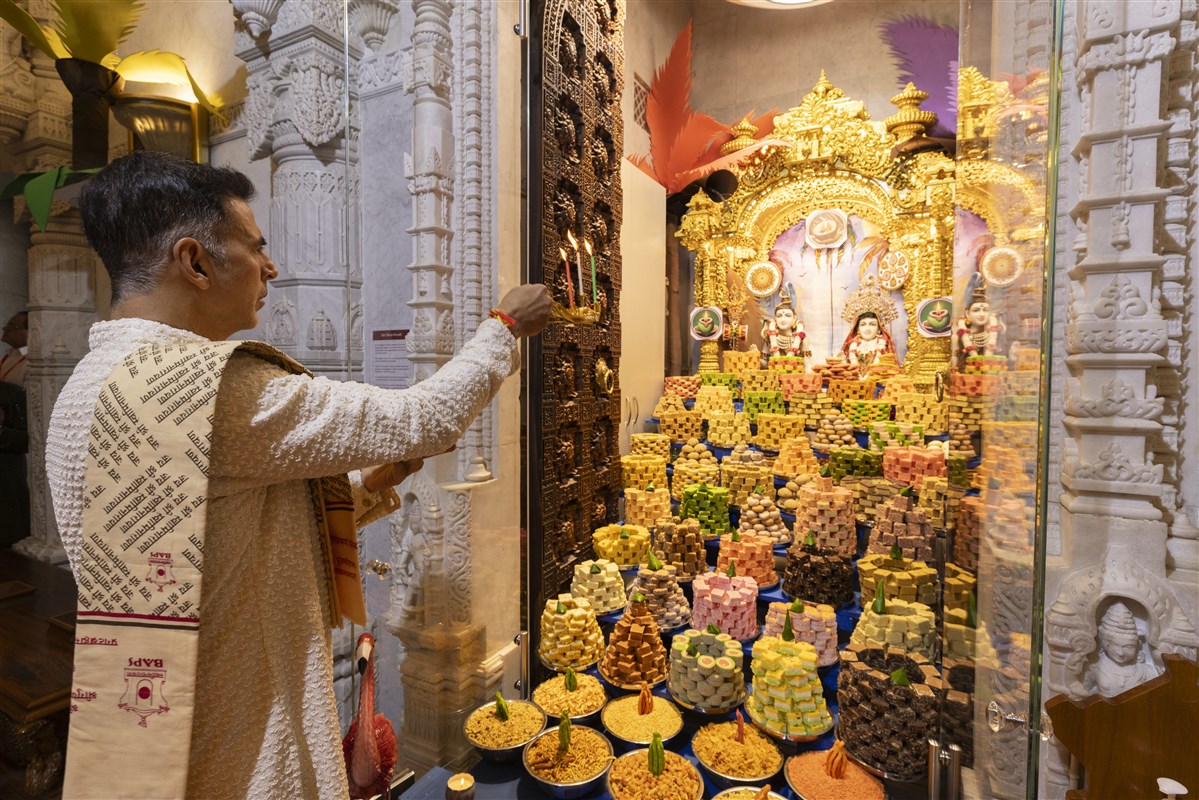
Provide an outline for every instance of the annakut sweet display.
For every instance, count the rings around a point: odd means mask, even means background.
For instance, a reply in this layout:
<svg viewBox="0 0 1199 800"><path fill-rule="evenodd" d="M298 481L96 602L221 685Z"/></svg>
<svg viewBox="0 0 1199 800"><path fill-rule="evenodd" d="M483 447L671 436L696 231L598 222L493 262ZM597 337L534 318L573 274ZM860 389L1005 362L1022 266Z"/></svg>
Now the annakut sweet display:
<svg viewBox="0 0 1199 800"><path fill-rule="evenodd" d="M809 532L813 534L818 545L824 549L830 549L847 556L855 555L857 548L856 522L852 494L847 488L834 485L831 479L819 476L801 487L799 491L799 503L795 516L795 540L799 540Z"/></svg>
<svg viewBox="0 0 1199 800"><path fill-rule="evenodd" d="M624 607L626 603L626 593L623 579L616 564L608 559L582 561L575 565L571 593L574 597L587 599L596 614L605 614Z"/></svg>
<svg viewBox="0 0 1199 800"><path fill-rule="evenodd" d="M929 561L933 559L936 536L925 512L914 504L909 490L905 489L908 495L901 494L894 497L878 508L874 526L871 532L867 549L868 554L891 553L893 547L898 547L904 557L919 561Z"/></svg>
<svg viewBox="0 0 1199 800"><path fill-rule="evenodd" d="M834 447L857 447L856 440L853 433L853 425L844 415L838 412L831 412L824 415L819 424L812 442L813 449L824 452Z"/></svg>
<svg viewBox="0 0 1199 800"><path fill-rule="evenodd" d="M734 721L709 724L702 727L697 731L692 741L693 751L702 765L713 772L741 781L765 781L776 775L783 765L783 757L774 741L753 726L747 725L740 719Z"/></svg>
<svg viewBox="0 0 1199 800"><path fill-rule="evenodd" d="M536 705L520 700L506 700L497 694L497 699L485 704L470 714L465 724L465 736L474 746L490 749L499 749L513 747L526 743L544 728L546 717Z"/></svg>
<svg viewBox="0 0 1199 800"><path fill-rule="evenodd" d="M662 630L670 631L685 625L689 622L691 611L690 606L679 584L677 571L673 564L664 564L652 551L647 562L641 566L635 579L629 590L630 595L640 594L644 597L646 606L655 621Z"/></svg>
<svg viewBox="0 0 1199 800"><path fill-rule="evenodd" d="M628 488L625 492L625 511L624 520L627 524L640 526L651 529L658 518L665 516L670 516L671 502L670 493L665 484L657 485L649 482L644 489Z"/></svg>
<svg viewBox="0 0 1199 800"><path fill-rule="evenodd" d="M883 783L867 772L864 768L845 757L843 742L837 741L832 750L801 753L788 759L785 766L787 782L803 795L804 800L884 800L885 792Z"/></svg>
<svg viewBox="0 0 1199 800"><path fill-rule="evenodd" d="M784 524L779 510L770 494L755 492L750 495L742 506L739 521L739 528L741 536L751 535L767 539L772 545L790 543L792 536L791 532Z"/></svg>
<svg viewBox="0 0 1199 800"><path fill-rule="evenodd" d="M659 456L665 460L669 460L670 450L670 438L660 433L635 433L630 436L630 453L635 454Z"/></svg>
<svg viewBox="0 0 1199 800"><path fill-rule="evenodd" d="M593 609L587 599L562 593L556 598L548 599L540 621L540 643L539 652L543 660L555 668L562 669L569 667L579 669L588 667L598 661L603 651L604 641Z"/></svg>
<svg viewBox="0 0 1199 800"><path fill-rule="evenodd" d="M564 717L557 730L547 730L531 743L523 756L526 769L534 778L552 784L572 784L600 778L607 772L611 762L612 748L608 740L598 731L582 726L572 726L568 718Z"/></svg>
<svg viewBox="0 0 1199 800"><path fill-rule="evenodd" d="M752 438L750 422L743 412L712 412L707 415L708 426L707 438L710 443L718 447L732 447L750 442Z"/></svg>
<svg viewBox="0 0 1199 800"><path fill-rule="evenodd" d="M756 616L756 604L758 593L758 583L751 577L737 575L731 577L723 572L712 572L697 577L693 584L692 628L705 629L710 625L738 640L748 640L757 635L759 627Z"/></svg>
<svg viewBox="0 0 1199 800"><path fill-rule="evenodd" d="M876 582L884 581L886 597L921 603L932 608L937 603L937 570L924 562L898 557L893 553L869 555L861 557L857 563L861 593L865 605L876 594Z"/></svg>
<svg viewBox="0 0 1199 800"><path fill-rule="evenodd" d="M766 450L779 451L783 443L792 438L802 435L804 426L804 418L798 415L790 414L764 413L758 415L755 443Z"/></svg>
<svg viewBox="0 0 1199 800"><path fill-rule="evenodd" d="M886 477L915 486L919 486L924 477L929 475L946 476L946 462L944 453L941 449L926 447L889 447L884 451L883 464L883 473Z"/></svg>
<svg viewBox="0 0 1199 800"><path fill-rule="evenodd" d="M615 736L628 742L643 744L650 744L655 733L666 739L673 737L682 729L683 721L680 712L670 701L652 694L645 685L641 693L628 695L612 700L604 709L601 720L605 728Z"/></svg>
<svg viewBox="0 0 1199 800"><path fill-rule="evenodd" d="M648 750L639 750L623 755L613 763L609 776L608 784L613 800L695 800L702 796L703 788L701 777L696 769L688 760L673 752L664 750L655 754L652 747Z"/></svg>
<svg viewBox="0 0 1199 800"><path fill-rule="evenodd" d="M602 685L595 677L585 674L577 674L569 668L566 673L553 677L539 685L534 691L532 699L535 704L550 717L560 717L564 712L571 718L583 717L599 711L606 703L607 697Z"/></svg>
<svg viewBox="0 0 1199 800"><path fill-rule="evenodd" d="M696 394L693 410L705 415L714 412L730 412L734 410L732 390L724 386L702 386Z"/></svg>
<svg viewBox="0 0 1199 800"><path fill-rule="evenodd" d="M698 521L705 538L716 538L730 530L729 499L728 490L722 487L716 487L702 483L686 487L683 491L680 516L685 519L694 519Z"/></svg>
<svg viewBox="0 0 1199 800"><path fill-rule="evenodd" d="M671 644L668 686L672 695L681 703L706 709L722 709L740 703L745 693L744 670L744 652L740 642L728 634L692 628L674 637Z"/></svg>
<svg viewBox="0 0 1199 800"><path fill-rule="evenodd" d="M662 681L666 676L667 665L665 648L661 638L661 630L648 609L643 595L633 594L625 613L617 623L610 636L609 642L600 665L601 674L608 681L618 686L630 686L645 682L652 685Z"/></svg>
<svg viewBox="0 0 1199 800"><path fill-rule="evenodd" d="M598 557L615 562L618 566L635 565L644 560L649 549L650 537L649 531L644 526L615 524L601 527L592 534L593 549Z"/></svg>
<svg viewBox="0 0 1199 800"><path fill-rule="evenodd" d="M763 627L763 636L781 636L788 612L791 618L791 627L795 639L812 644L817 652L817 665L822 667L834 664L838 661L838 626L834 608L830 605L797 600L791 603L783 602L770 602Z"/></svg>
<svg viewBox="0 0 1199 800"><path fill-rule="evenodd" d="M838 609L853 601L854 595L852 586L853 564L850 557L817 545L811 533L802 541L797 539L788 550L782 588L787 596L830 605Z"/></svg>
<svg viewBox="0 0 1199 800"><path fill-rule="evenodd" d="M703 534L698 520L675 517L663 517L656 521L654 529L652 547L654 552L662 561L675 567L678 580L683 581L689 580L707 571L706 555Z"/></svg>
<svg viewBox="0 0 1199 800"><path fill-rule="evenodd" d="M881 583L877 583L874 600L867 605L851 636L851 643L884 648L896 648L907 653L917 653L930 660L935 660L939 651L936 618L932 609L925 604L897 599L887 599Z"/></svg>
<svg viewBox="0 0 1199 800"><path fill-rule="evenodd" d="M818 656L814 647L806 642L788 640L789 626L785 625L782 637L763 637L754 643L752 665L753 685L745 706L754 723L777 735L791 737L804 737L820 735L829 729L833 723L823 695L823 689L817 671Z"/></svg>
<svg viewBox="0 0 1199 800"><path fill-rule="evenodd" d="M667 486L666 460L660 456L654 455L630 454L621 457L622 473L622 488L627 489L644 487L648 484Z"/></svg>
<svg viewBox="0 0 1199 800"><path fill-rule="evenodd" d="M693 410L665 410L659 416L659 431L670 438L674 442L685 442L690 439L699 437L702 432L702 414Z"/></svg>
<svg viewBox="0 0 1199 800"><path fill-rule="evenodd" d="M749 534L743 535L737 532L720 537L720 546L716 569L718 573L727 573L731 565L735 568L736 574L747 576L753 579L758 587L770 586L778 581L773 554L773 543L768 537Z"/></svg>
<svg viewBox="0 0 1199 800"><path fill-rule="evenodd" d="M793 478L803 475L814 475L819 473L820 468L812 449L810 440L806 436L801 434L783 442L777 458L772 466L773 475L786 478Z"/></svg>

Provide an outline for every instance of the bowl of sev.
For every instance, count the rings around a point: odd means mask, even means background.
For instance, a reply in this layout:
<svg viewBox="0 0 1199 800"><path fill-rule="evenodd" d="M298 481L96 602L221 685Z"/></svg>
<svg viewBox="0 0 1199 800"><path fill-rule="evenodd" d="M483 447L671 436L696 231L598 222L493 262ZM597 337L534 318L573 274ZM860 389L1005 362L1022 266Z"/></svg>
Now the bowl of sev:
<svg viewBox="0 0 1199 800"><path fill-rule="evenodd" d="M763 788L767 788L768 784L763 787L742 786L726 789L713 796L712 800L758 800ZM770 789L765 796L766 800L785 800L784 796Z"/></svg>
<svg viewBox="0 0 1199 800"><path fill-rule="evenodd" d="M597 730L583 726L571 727L570 747L564 751L560 749L559 729L553 728L544 731L525 746L523 753L523 763L526 770L547 794L559 800L569 800L586 796L599 786L612 765L613 753L611 742Z"/></svg>
<svg viewBox="0 0 1199 800"><path fill-rule="evenodd" d="M747 785L760 786L771 781L783 766L783 757L772 739L752 725L734 721L705 725L696 733L692 743L693 750L702 769L716 785L725 788ZM742 741L736 740L739 726L743 731Z"/></svg>
<svg viewBox="0 0 1199 800"><path fill-rule="evenodd" d="M639 702L642 698L638 695L627 695L610 701L604 708L601 714L602 725L609 735L618 741L621 750L647 746L652 740L654 733L659 733L666 743L680 732L683 726L682 715L670 700L651 695L651 705L649 713L640 715Z"/></svg>
<svg viewBox="0 0 1199 800"><path fill-rule="evenodd" d="M495 700L481 706L469 715L464 724L464 736L485 760L497 762L515 761L528 743L545 728L546 716L534 703L518 700L511 700L507 702L509 709L509 718L503 721L497 713Z"/></svg>
<svg viewBox="0 0 1199 800"><path fill-rule="evenodd" d="M847 757L842 742L836 741L832 750L801 753L788 759L785 770L786 781L799 800L884 800L885 794L883 783Z"/></svg>
<svg viewBox="0 0 1199 800"><path fill-rule="evenodd" d="M598 679L590 675L577 674L577 688L573 691L566 690L566 675L558 675L540 684L534 691L532 697L533 702L551 718L557 718L565 710L573 724L591 725L597 720L597 716L607 701L607 694Z"/></svg>
<svg viewBox="0 0 1199 800"><path fill-rule="evenodd" d="M613 800L701 800L704 792L704 783L697 769L685 758L670 751L665 752L665 768L661 775L654 776L648 767L648 748L628 752L615 760L608 774L607 789Z"/></svg>

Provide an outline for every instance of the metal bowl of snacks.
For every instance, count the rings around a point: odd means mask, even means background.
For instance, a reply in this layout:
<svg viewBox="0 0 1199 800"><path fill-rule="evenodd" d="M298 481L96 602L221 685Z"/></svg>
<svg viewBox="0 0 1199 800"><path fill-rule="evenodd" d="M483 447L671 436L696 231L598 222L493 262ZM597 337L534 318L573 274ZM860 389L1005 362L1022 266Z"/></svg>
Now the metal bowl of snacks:
<svg viewBox="0 0 1199 800"><path fill-rule="evenodd" d="M607 793L615 800L623 800L624 795L618 794L620 790L618 786L614 788L614 769L618 774L627 768L633 771L632 779L638 781L638 785L643 793L637 796L643 797L647 795L643 792L650 792L654 790L647 784L651 777L646 766L649 751L647 747L624 754L616 759L608 773L606 780ZM705 788L703 779L699 772L689 760L675 753L667 751L665 755L668 760L685 765L684 769L689 769L697 784L694 800L702 800ZM639 759L642 764L640 772L635 769Z"/></svg>
<svg viewBox="0 0 1199 800"><path fill-rule="evenodd" d="M744 724L745 744L735 745L733 739L737 722L725 722L706 725L698 731L693 739L693 750L701 770L717 787L724 788L747 786L761 786L772 781L783 767L784 759L776 744L751 725ZM747 749L743 757L750 769L734 769L729 757L739 745ZM718 762L713 755L725 759Z"/></svg>
<svg viewBox="0 0 1199 800"><path fill-rule="evenodd" d="M565 674L553 677L539 685L533 692L532 700L549 718L559 718L563 710L567 711L572 724L597 727L600 719L600 714L609 699L599 680L593 676L585 674L576 674L577 688L573 691L568 693L565 688Z"/></svg>
<svg viewBox="0 0 1199 800"><path fill-rule="evenodd" d="M578 757L580 747L588 750L583 756L572 759L573 771L583 773L577 776L564 774L569 769L552 755L559 752L559 732L556 728L544 731L526 745L522 753L522 762L526 771L538 784L545 793L558 800L570 800L587 796L600 786L607 774L613 761L613 751L611 743L603 734L592 728L580 726L571 728L571 747Z"/></svg>
<svg viewBox="0 0 1199 800"><path fill-rule="evenodd" d="M468 716L463 725L464 736L478 752L483 759L495 762L509 762L518 760L525 746L544 729L546 724L546 715L533 703L521 700L507 701L510 718L506 721L500 719L496 711L497 700L482 705ZM510 726L513 730L504 730Z"/></svg>
<svg viewBox="0 0 1199 800"><path fill-rule="evenodd" d="M726 789L713 796L712 800L757 800L761 791L761 787L749 786L738 786ZM784 796L772 790L771 789L766 796L767 800L785 800Z"/></svg>
<svg viewBox="0 0 1199 800"><path fill-rule="evenodd" d="M671 741L683 728L683 717L671 701L654 695L654 710L648 715L638 715L639 695L628 695L610 701L601 712L601 719L605 732L617 742L618 748L623 751L649 746L655 732L660 734L664 743Z"/></svg>

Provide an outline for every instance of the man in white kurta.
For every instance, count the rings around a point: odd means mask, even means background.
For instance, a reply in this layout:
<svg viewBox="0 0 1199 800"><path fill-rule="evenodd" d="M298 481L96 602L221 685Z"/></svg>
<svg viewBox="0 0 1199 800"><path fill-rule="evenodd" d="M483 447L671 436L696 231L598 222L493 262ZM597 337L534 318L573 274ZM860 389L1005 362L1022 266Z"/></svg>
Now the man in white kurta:
<svg viewBox="0 0 1199 800"><path fill-rule="evenodd" d="M329 610L321 541L307 479L349 472L360 520L381 498L363 488L356 470L435 455L449 449L515 370L518 331L504 313L487 320L455 358L430 379L402 392L293 374L241 351L231 357L219 391L213 424L204 571L203 619L200 629L195 711L186 796L197 798L345 798L347 786L333 686ZM128 314L140 308L136 296L125 301L125 317L93 325L89 350L56 401L47 442L46 467L60 532L73 569L79 575L88 433L103 381L122 359L143 346L202 342L207 338L195 331ZM267 258L261 292L275 271ZM202 262L209 273L230 267Z"/></svg>

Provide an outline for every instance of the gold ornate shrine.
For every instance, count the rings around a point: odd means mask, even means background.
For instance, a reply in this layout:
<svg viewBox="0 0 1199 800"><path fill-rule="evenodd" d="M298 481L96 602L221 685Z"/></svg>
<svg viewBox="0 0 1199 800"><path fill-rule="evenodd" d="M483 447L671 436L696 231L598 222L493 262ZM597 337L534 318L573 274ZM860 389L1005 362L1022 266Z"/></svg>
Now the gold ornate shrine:
<svg viewBox="0 0 1199 800"><path fill-rule="evenodd" d="M736 192L719 204L701 192L692 199L677 236L696 256L695 305L721 307L728 321L754 323L760 312L755 299L744 290L747 268L768 259L779 237L820 209L836 209L870 227L874 236L885 238L889 253L901 253L910 271L902 287L902 306L907 312L907 351L904 368L917 384L932 387L937 372L948 367L949 338L925 338L916 329L917 307L923 299L949 295L952 287L955 190L955 161L922 137L936 117L918 106L928 96L910 84L892 100L898 112L881 123L872 121L862 102L847 98L823 75L799 106L777 117L771 138L779 143L756 152L735 169L740 181ZM859 279L858 264L867 259L868 275L878 268L852 241L837 254L826 254L827 279L832 288L832 269L851 270L854 282ZM714 368L719 345L715 341L703 343L700 371ZM846 297L836 298L830 287L827 314L840 316ZM823 280L818 253L812 281ZM802 298L807 288L802 280L795 284ZM827 354L816 353L813 361L822 362Z"/></svg>

